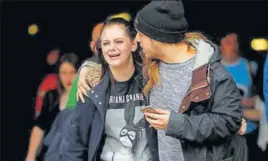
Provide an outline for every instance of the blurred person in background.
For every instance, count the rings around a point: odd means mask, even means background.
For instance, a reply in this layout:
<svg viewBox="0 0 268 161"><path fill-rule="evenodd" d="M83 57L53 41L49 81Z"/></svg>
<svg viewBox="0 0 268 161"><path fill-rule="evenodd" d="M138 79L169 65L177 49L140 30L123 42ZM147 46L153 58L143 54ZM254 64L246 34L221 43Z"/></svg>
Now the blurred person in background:
<svg viewBox="0 0 268 161"><path fill-rule="evenodd" d="M52 125L50 130L44 139L43 144L47 147L49 147L52 143L54 139L54 137L58 135L61 130L59 129L64 128L65 128L64 123L65 123L67 118L76 106L77 101L76 96L77 96L78 80L78 76L76 75L74 79L71 87L69 91L68 99L67 101L65 110L61 111L55 119ZM97 56L97 50L96 46L98 42L102 28L103 28L103 22L100 22L95 25L94 25L93 29L91 33L91 40L89 41L89 45L90 49L93 54L89 59L87 59L89 63L88 66L90 67L98 65L99 63ZM94 72L91 73L94 74Z"/></svg>
<svg viewBox="0 0 268 161"><path fill-rule="evenodd" d="M41 82L38 89L36 98L35 103L35 119L40 114L43 104L43 99L47 91L57 89L57 83L58 77L56 73L50 73L46 75ZM59 58L60 54L60 53L59 49L53 49L48 53L46 61L49 66L54 66L57 62Z"/></svg>
<svg viewBox="0 0 268 161"><path fill-rule="evenodd" d="M96 46L98 42L102 28L103 28L103 22L99 22L94 26L92 31L91 34L91 40L89 41L89 45L90 49L93 54L93 56L87 60L93 64L98 63L97 56L97 50ZM77 95L78 81L78 76L76 76L72 85L68 99L68 101L66 107L67 109L71 109L75 108L75 106L77 102L76 95Z"/></svg>
<svg viewBox="0 0 268 161"><path fill-rule="evenodd" d="M229 33L221 39L220 43L220 47L222 54L222 63L227 71L230 73L237 85L243 98L242 97L241 105L243 108L243 116L246 120L247 125L245 135L246 136L249 153L249 161L256 161L256 156L260 156L261 151L257 145L258 131L258 123L260 118L260 114L259 108L255 106L257 99L259 102L259 99L254 92L254 88L253 79L256 74L257 68L258 67L255 62L250 62L246 59L241 56L241 52L239 46L239 38L237 33Z"/></svg>
<svg viewBox="0 0 268 161"><path fill-rule="evenodd" d="M79 61L77 55L72 53L68 53L62 55L58 63L57 82L57 88L47 91L44 97L42 107L40 114L37 118L31 134L26 161L30 161L43 160L43 156L47 148L48 147L43 146L40 154L38 154L38 150L42 145L42 141L50 129L52 123L56 117L58 113L66 107L66 104L69 93L69 90L71 86L77 71Z"/></svg>
<svg viewBox="0 0 268 161"><path fill-rule="evenodd" d="M97 53L97 49L96 46L98 42L100 35L101 32L104 24L102 23L104 22L100 22L95 25L94 26L91 32L91 41L89 43L90 48L94 55L98 54Z"/></svg>
<svg viewBox="0 0 268 161"><path fill-rule="evenodd" d="M263 89L265 101L266 113L266 118L268 123L268 51L267 54L265 61L264 70L264 91Z"/></svg>
<svg viewBox="0 0 268 161"><path fill-rule="evenodd" d="M267 51L266 55L264 67L263 80L263 91L265 102L264 109L263 109L265 114L262 116L266 119L265 120L261 120L260 124L263 124L264 128L259 131L262 136L263 134L263 138L259 140L258 139L258 144L264 152L264 154L263 158L268 158L268 53Z"/></svg>

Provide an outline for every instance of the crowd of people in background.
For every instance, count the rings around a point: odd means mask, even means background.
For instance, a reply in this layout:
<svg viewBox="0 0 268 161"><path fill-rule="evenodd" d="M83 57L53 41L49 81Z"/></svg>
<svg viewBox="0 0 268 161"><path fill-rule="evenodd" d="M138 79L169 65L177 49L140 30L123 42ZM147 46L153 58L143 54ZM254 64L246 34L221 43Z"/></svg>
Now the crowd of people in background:
<svg viewBox="0 0 268 161"><path fill-rule="evenodd" d="M55 65L57 73L50 73L45 76L39 86L37 93L35 105L35 121L31 134L26 161L43 160L45 154L47 150L47 146L43 142L44 137L46 137L51 128L52 124L59 112L66 108L67 109L72 109L76 106L77 98L72 96L76 96L78 86L77 85L78 78L76 74L80 63L78 54L72 53L61 53L59 49L54 49L49 52L47 56L47 65ZM103 26L103 22L96 24L93 28L91 35L91 39L89 42L89 46L91 50L94 55L97 53L96 45L100 35ZM97 61L95 56L91 56L90 61Z"/></svg>
<svg viewBox="0 0 268 161"><path fill-rule="evenodd" d="M266 57L263 77L264 83L262 91L257 91L255 80L259 66L256 62L244 58L239 46L239 34L234 32L228 33L220 39L219 46L212 42L201 33L188 31L188 24L184 15L183 4L179 1L153 1L139 11L134 22L129 13L121 13L108 16L106 20L98 22L93 28L89 45L93 56L82 63L76 53L62 53L58 48L49 52L47 59L48 64L56 65L56 73L51 73L45 76L37 91L35 107L35 122L31 132L28 150L25 161L73 160L130 161L204 161L208 160L215 161L223 160L228 161L264 161L268 159L268 57ZM149 109L154 112L142 111L148 106L156 107Z"/></svg>

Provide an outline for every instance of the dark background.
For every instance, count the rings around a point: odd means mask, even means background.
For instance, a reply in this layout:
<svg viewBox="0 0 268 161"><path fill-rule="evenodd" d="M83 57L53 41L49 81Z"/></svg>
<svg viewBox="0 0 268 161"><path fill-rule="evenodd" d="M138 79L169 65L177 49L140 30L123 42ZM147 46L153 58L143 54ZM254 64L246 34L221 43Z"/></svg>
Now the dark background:
<svg viewBox="0 0 268 161"><path fill-rule="evenodd" d="M88 41L93 24L104 19L107 15L124 11L130 11L134 17L137 10L148 2L106 2L101 2L21 2L3 3L1 7L1 26L2 66L2 89L1 87L2 97L1 111L2 127L1 141L2 147L2 161L23 161L27 150L29 133L32 124L33 106L34 99L39 84L44 75L52 71L46 64L46 55L48 51L56 47L60 48L64 52L74 52L78 54L82 60L90 56ZM267 23L268 17L268 2L231 2L233 1L225 2L206 1L196 2L185 2L186 16L190 25L190 29L204 32L210 35L212 39L216 42L220 36L229 31L234 31L241 34L241 48L245 57L258 62L262 65L263 58L257 53L251 50L249 45L251 38L258 37L268 36L268 27ZM30 23L35 23L39 26L40 32L34 36L29 36L27 30Z"/></svg>

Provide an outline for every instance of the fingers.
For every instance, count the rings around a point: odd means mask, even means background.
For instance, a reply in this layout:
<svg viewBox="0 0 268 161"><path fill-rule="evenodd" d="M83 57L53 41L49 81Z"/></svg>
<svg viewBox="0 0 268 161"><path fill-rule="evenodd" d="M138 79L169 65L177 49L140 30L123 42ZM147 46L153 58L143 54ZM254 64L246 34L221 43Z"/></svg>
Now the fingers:
<svg viewBox="0 0 268 161"><path fill-rule="evenodd" d="M82 103L85 103L84 97L81 91L78 89L77 94L78 92L78 96Z"/></svg>
<svg viewBox="0 0 268 161"><path fill-rule="evenodd" d="M79 86L83 88L85 91L89 91L90 89L90 88L86 81L81 81L80 85Z"/></svg>
<svg viewBox="0 0 268 161"><path fill-rule="evenodd" d="M244 127L240 129L238 133L240 135L244 135L246 131L246 127Z"/></svg>
<svg viewBox="0 0 268 161"><path fill-rule="evenodd" d="M169 111L165 109L155 108L154 108L156 113L159 114L168 114L169 112Z"/></svg>
<svg viewBox="0 0 268 161"><path fill-rule="evenodd" d="M145 111L144 115L151 118L152 119L158 120L162 120L163 118L163 116L158 114L146 112Z"/></svg>
<svg viewBox="0 0 268 161"><path fill-rule="evenodd" d="M84 97L81 95L84 95L88 97L88 95L87 91L91 90L90 89L90 88L85 81L79 81L78 84L78 89L79 93L78 91L78 97L82 100L81 96Z"/></svg>
<svg viewBox="0 0 268 161"><path fill-rule="evenodd" d="M89 91L90 89L90 88L86 81L85 80L81 80L81 78L78 82L78 84L79 88L84 90L85 91ZM83 91L83 93L84 93L84 92Z"/></svg>
<svg viewBox="0 0 268 161"><path fill-rule="evenodd" d="M247 124L244 118L242 118L242 124L239 130L238 134L240 135L244 135L246 131L246 128Z"/></svg>
<svg viewBox="0 0 268 161"><path fill-rule="evenodd" d="M243 117L242 120L242 124L246 123L245 119Z"/></svg>
<svg viewBox="0 0 268 161"><path fill-rule="evenodd" d="M79 93L77 89L76 96L76 101L79 101Z"/></svg>
<svg viewBox="0 0 268 161"><path fill-rule="evenodd" d="M145 116L146 121L151 125L149 126L151 126L158 130L165 129L166 129L165 122L163 119L157 120L154 119L149 116Z"/></svg>
<svg viewBox="0 0 268 161"><path fill-rule="evenodd" d="M148 117L150 116L145 116L145 118L151 126L156 127L162 127L163 125L163 121L161 120L156 120L152 118Z"/></svg>
<svg viewBox="0 0 268 161"><path fill-rule="evenodd" d="M79 86L79 91L84 95L88 97L87 91L90 91L85 89L85 88Z"/></svg>
<svg viewBox="0 0 268 161"><path fill-rule="evenodd" d="M154 125L153 127L152 125L150 126L157 130L162 130L163 129L162 126Z"/></svg>

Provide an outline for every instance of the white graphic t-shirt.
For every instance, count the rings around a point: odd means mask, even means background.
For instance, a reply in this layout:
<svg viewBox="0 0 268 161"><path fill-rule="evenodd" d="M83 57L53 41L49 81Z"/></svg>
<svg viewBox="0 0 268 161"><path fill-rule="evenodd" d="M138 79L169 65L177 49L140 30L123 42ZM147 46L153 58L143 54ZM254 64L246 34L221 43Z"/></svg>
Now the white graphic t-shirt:
<svg viewBox="0 0 268 161"><path fill-rule="evenodd" d="M145 99L141 89L138 84L134 79L136 72L135 72L132 78L125 82L118 82L114 81L110 86L110 92L109 105L106 116L105 131L106 136L105 143L101 156L101 160L106 161L147 161L151 160L151 154L147 144L147 140L145 130L145 122L143 113L140 110L140 106L145 105Z"/></svg>

